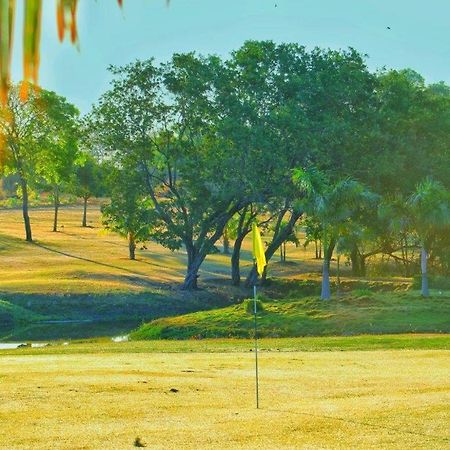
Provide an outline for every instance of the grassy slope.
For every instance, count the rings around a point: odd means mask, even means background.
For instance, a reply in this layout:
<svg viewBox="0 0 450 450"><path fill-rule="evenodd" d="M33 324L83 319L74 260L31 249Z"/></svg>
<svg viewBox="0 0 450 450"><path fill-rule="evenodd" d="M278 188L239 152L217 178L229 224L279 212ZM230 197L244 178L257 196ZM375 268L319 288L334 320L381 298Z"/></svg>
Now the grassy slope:
<svg viewBox="0 0 450 450"><path fill-rule="evenodd" d="M0 323L15 322L25 322L23 323L39 321L45 319L45 316L40 315L18 305L0 299Z"/></svg>
<svg viewBox="0 0 450 450"><path fill-rule="evenodd" d="M385 293L366 291L349 293L329 302L323 302L316 297L294 298L263 302L263 311L258 313L258 332L260 336L275 337L318 335L350 335L366 333L450 332L450 292L444 292L426 300L422 299L417 293L409 292ZM251 337L254 333L253 315L245 303L207 312L203 311L175 317L158 319L142 326L130 335L134 339L168 339L218 337Z"/></svg>
<svg viewBox="0 0 450 450"><path fill-rule="evenodd" d="M80 227L82 212L81 207L63 207L60 211L60 232L52 233L52 208L35 208L30 211L35 243L30 245L24 241L22 219L20 210L0 210L0 323L37 322L44 320L101 320L105 321L136 320L140 321L173 314L178 314L230 304L230 293L221 288L212 287L205 291L194 293L181 292L177 287L182 282L186 256L183 251L171 252L154 243L147 244L147 250L138 250L136 262L128 260L126 241L114 234L108 233L101 228L99 205L93 205L88 212L89 228ZM224 277L228 267L228 257L214 254L205 265L202 276L205 280Z"/></svg>
<svg viewBox="0 0 450 450"><path fill-rule="evenodd" d="M30 213L35 244L29 244L24 241L24 234L21 214L20 210L0 210L0 259L2 266L0 273L0 293L57 295L86 294L92 295L152 292L166 292L182 282L187 259L184 250L172 252L155 243L150 242L144 250L138 248L136 261L129 261L126 240L116 235L104 231L101 226L99 205L92 205L88 211L89 228L80 227L82 212L80 207L63 207L60 211L60 231L56 233L51 232L52 222L52 208L31 208ZM310 249L297 248L293 245L288 245L288 257L297 264L282 267L278 264L271 264L271 275L281 275L294 278L305 272L318 270L320 262L311 259L312 254ZM228 279L230 271L229 255L216 254L208 256L200 272L200 284L209 280ZM242 270L244 278L251 265L250 242L246 241L243 246L242 261Z"/></svg>

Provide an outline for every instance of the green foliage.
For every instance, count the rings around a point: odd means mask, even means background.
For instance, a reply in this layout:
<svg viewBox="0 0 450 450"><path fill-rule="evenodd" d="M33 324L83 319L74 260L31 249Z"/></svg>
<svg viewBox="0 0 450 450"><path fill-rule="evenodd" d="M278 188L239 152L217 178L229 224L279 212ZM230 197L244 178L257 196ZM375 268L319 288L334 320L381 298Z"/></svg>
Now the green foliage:
<svg viewBox="0 0 450 450"><path fill-rule="evenodd" d="M130 245L134 246L138 243L147 241L151 234L152 201L149 197L145 195L139 178L135 173L124 168L120 170L111 167L108 182L110 186L111 196L111 200L109 204L102 206L103 224L106 229L116 232L123 236L128 237Z"/></svg>
<svg viewBox="0 0 450 450"><path fill-rule="evenodd" d="M411 208L411 218L413 222L415 230L424 246L428 249L435 235L443 232L447 234L450 230L450 193L442 184L431 179L427 179L418 184L415 191L408 200L409 207Z"/></svg>
<svg viewBox="0 0 450 450"><path fill-rule="evenodd" d="M88 199L94 196L100 196L104 194L106 189L105 182L106 173L107 169L106 166L99 164L95 158L88 153L81 153L79 156L75 166L75 176L72 178L71 191L79 197Z"/></svg>
<svg viewBox="0 0 450 450"><path fill-rule="evenodd" d="M431 288L434 289L439 290L446 291L450 290L450 277L446 276L433 275L429 275L429 283ZM421 276L415 276L413 280L413 288L416 289L420 289L421 283Z"/></svg>

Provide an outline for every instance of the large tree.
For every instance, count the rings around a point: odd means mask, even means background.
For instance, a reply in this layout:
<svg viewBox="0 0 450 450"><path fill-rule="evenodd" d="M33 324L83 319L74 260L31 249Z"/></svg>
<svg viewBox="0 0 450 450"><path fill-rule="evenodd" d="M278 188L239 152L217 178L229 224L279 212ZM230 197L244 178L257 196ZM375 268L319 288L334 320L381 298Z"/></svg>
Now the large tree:
<svg viewBox="0 0 450 450"><path fill-rule="evenodd" d="M143 178L143 185L152 202L153 213L152 238L169 248L175 250L183 246L187 254L187 270L183 288L188 289L196 288L199 268L207 255L221 236L228 220L248 202L238 178L234 150L215 133L216 108L210 95L215 78L222 69L216 58L203 59L189 54L175 56L170 64L161 68L155 67L152 61L138 62L119 69L112 69L115 77L110 90L104 95L92 114L92 122L97 144L120 165L126 160L127 166L139 172Z"/></svg>

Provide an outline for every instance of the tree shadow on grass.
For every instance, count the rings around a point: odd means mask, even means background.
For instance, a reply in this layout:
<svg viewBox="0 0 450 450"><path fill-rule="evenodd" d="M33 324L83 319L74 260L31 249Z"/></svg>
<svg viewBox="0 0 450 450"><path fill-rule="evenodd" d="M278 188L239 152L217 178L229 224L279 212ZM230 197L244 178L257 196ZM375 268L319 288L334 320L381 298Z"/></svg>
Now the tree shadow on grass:
<svg viewBox="0 0 450 450"><path fill-rule="evenodd" d="M147 276L142 274L123 267L117 266L110 264L75 255L52 248L45 245L37 242L32 242L35 246L50 252L54 253L74 259L79 260L97 265L104 267L110 268L126 272L138 277L145 279ZM149 281L147 281L148 284L152 284L155 286L161 285L161 283L156 283Z"/></svg>
<svg viewBox="0 0 450 450"><path fill-rule="evenodd" d="M27 247L29 244L24 239L5 234L0 234L0 253L9 253L11 254L17 251Z"/></svg>

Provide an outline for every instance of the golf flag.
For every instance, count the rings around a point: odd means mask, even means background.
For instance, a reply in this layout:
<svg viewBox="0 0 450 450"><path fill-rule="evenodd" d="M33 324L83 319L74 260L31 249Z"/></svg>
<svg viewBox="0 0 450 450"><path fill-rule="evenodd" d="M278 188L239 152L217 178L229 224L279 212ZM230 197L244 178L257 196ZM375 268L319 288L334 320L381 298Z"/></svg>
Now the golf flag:
<svg viewBox="0 0 450 450"><path fill-rule="evenodd" d="M253 254L254 259L256 263L257 273L258 271L259 276L262 276L264 271L265 266L267 265L264 248L259 230L255 222L253 222L252 227Z"/></svg>

